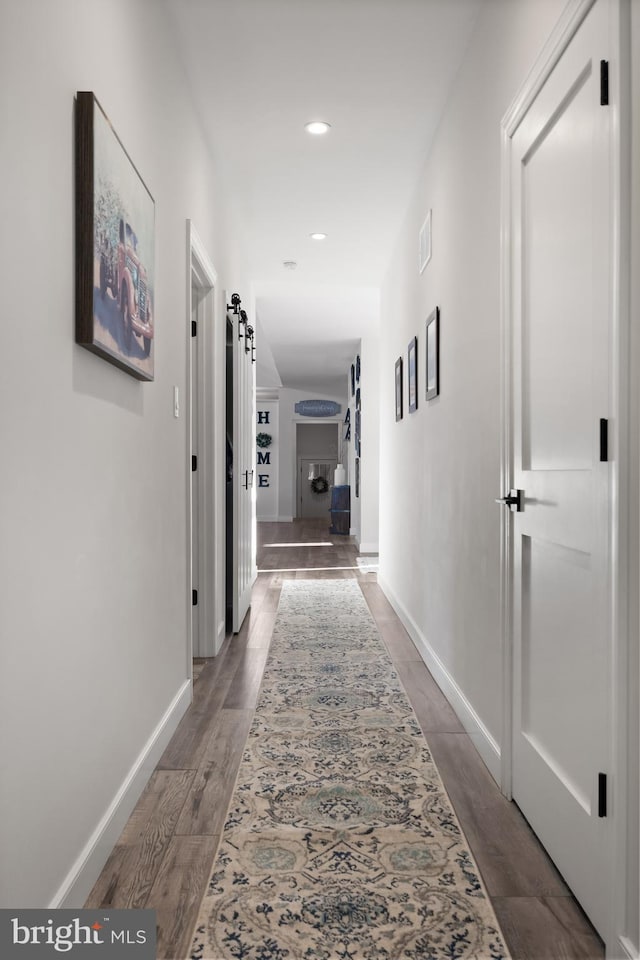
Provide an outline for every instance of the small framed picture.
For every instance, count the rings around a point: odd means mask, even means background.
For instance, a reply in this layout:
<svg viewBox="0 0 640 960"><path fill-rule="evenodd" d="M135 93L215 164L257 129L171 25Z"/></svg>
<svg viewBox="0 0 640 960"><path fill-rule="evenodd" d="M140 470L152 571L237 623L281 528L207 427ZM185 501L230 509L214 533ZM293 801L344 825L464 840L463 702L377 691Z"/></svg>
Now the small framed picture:
<svg viewBox="0 0 640 960"><path fill-rule="evenodd" d="M409 412L415 412L418 406L417 357L418 352L417 337L414 337L410 342L408 348L408 406Z"/></svg>
<svg viewBox="0 0 640 960"><path fill-rule="evenodd" d="M360 495L360 459L356 457L355 462L355 495L358 499Z"/></svg>
<svg viewBox="0 0 640 960"><path fill-rule="evenodd" d="M395 363L395 418L397 422L403 418L403 360L400 356Z"/></svg>
<svg viewBox="0 0 640 960"><path fill-rule="evenodd" d="M354 396L355 394L355 366L356 365L352 364L350 373L351 379L351 395Z"/></svg>
<svg viewBox="0 0 640 960"><path fill-rule="evenodd" d="M432 247L431 226L431 208L427 214L424 222L420 230L419 237L419 250L418 265L419 273L422 274L431 258Z"/></svg>
<svg viewBox="0 0 640 960"><path fill-rule="evenodd" d="M436 397L439 392L439 309L437 306L427 319L426 326L426 399L430 400Z"/></svg>

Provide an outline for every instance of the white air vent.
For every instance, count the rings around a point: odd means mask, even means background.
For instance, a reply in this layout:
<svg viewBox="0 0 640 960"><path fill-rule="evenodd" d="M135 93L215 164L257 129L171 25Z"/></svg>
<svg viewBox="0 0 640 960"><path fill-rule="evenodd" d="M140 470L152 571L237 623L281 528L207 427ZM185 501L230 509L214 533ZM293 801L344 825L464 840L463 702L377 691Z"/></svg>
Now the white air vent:
<svg viewBox="0 0 640 960"><path fill-rule="evenodd" d="M429 210L426 217L419 234L419 272L422 273L431 258L431 210Z"/></svg>

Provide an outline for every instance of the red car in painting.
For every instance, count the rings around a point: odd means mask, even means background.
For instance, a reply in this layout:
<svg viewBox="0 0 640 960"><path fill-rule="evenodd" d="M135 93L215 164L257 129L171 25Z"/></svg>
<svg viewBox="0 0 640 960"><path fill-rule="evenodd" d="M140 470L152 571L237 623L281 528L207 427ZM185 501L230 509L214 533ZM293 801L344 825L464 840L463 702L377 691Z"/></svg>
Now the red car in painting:
<svg viewBox="0 0 640 960"><path fill-rule="evenodd" d="M151 298L147 280L147 273L137 252L138 242L136 235L131 226L120 218L119 229L119 240L116 251L105 237L101 246L100 259L100 290L103 298L108 288L118 303L122 317L125 346L130 350L132 333L135 333L142 338L145 357L149 355L154 332Z"/></svg>

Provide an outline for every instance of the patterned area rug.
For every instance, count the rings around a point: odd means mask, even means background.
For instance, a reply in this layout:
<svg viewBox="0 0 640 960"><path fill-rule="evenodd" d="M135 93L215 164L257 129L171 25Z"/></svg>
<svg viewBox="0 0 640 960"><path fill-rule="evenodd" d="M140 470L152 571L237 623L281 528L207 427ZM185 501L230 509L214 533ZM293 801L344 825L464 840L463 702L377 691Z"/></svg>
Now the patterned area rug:
<svg viewBox="0 0 640 960"><path fill-rule="evenodd" d="M356 581L285 581L260 696L210 884L200 910L191 955L194 960L438 960L501 960L508 956L498 924L424 738Z"/></svg>

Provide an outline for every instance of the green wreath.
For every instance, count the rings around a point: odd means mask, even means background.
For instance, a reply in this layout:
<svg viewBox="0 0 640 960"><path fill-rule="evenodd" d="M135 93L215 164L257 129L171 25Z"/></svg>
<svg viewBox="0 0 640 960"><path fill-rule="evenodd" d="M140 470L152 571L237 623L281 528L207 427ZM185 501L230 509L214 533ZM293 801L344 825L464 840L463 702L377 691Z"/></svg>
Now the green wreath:
<svg viewBox="0 0 640 960"><path fill-rule="evenodd" d="M328 481L323 476L319 476L314 478L311 482L311 488L315 494L323 494L328 491L329 487Z"/></svg>
<svg viewBox="0 0 640 960"><path fill-rule="evenodd" d="M272 435L264 432L259 432L256 437L256 442L258 447L263 448L270 446L272 442Z"/></svg>

